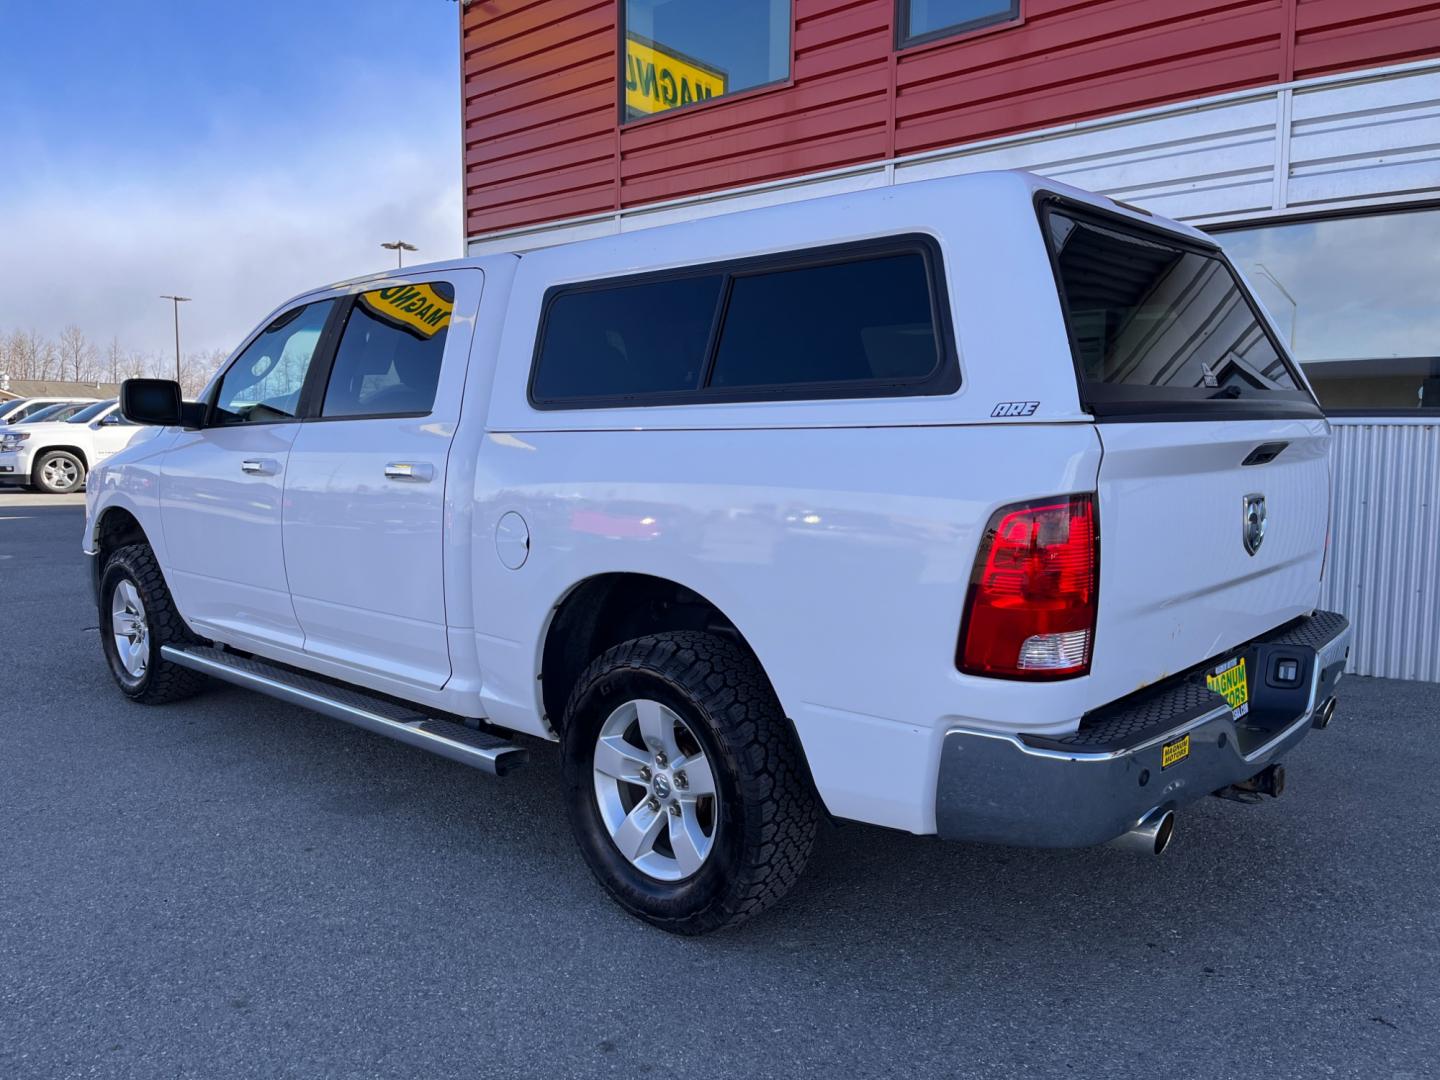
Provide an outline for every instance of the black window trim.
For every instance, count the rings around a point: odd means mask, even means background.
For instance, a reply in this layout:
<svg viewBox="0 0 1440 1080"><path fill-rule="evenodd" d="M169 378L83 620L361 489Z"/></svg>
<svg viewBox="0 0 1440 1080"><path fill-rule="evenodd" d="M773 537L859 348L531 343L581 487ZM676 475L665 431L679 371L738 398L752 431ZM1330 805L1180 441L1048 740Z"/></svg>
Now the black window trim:
<svg viewBox="0 0 1440 1080"><path fill-rule="evenodd" d="M955 393L962 385L941 248L935 237L924 233L906 233L860 241L828 245L550 286L543 295L527 385L527 399L533 408L543 411L606 409L637 407L936 396ZM718 355L721 334L735 277L842 264L901 254L920 254L925 268L938 350L937 362L926 375L905 379L875 379L716 388L708 386ZM573 293L598 291L719 274L722 278L697 386L686 390L649 393L542 398L536 392L536 382L553 304L559 297Z"/></svg>
<svg viewBox="0 0 1440 1080"><path fill-rule="evenodd" d="M1155 422L1188 420L1323 419L1325 415L1292 357L1279 341L1249 290L1220 245L1178 233L1051 192L1038 191L1034 199L1042 239L1049 260L1069 343L1081 408L1092 415L1096 422ZM1091 224L1152 236L1158 242L1219 260L1231 273L1239 291L1266 338L1289 373L1303 399L1281 400L1249 398L1157 401L1152 397L1134 401L1093 399L1069 313L1070 309L1058 257L1050 233L1050 215L1056 211Z"/></svg>
<svg viewBox="0 0 1440 1080"><path fill-rule="evenodd" d="M788 8L788 39L786 72L777 78L739 90L729 90L720 96L690 103L643 116L628 117L625 97L626 81L627 33L626 20L628 0L616 0L617 46L617 102L618 126L622 128L731 101L735 99L792 85L794 80L796 23L795 0L784 0ZM653 45L659 44L640 38Z"/></svg>
<svg viewBox="0 0 1440 1080"><path fill-rule="evenodd" d="M1013 23L1018 24L1022 19L1022 0L1009 0L1009 12L983 16L949 25L919 34L907 36L905 32L910 23L911 0L895 0L896 5L895 20L895 48L899 50L930 43L984 29Z"/></svg>

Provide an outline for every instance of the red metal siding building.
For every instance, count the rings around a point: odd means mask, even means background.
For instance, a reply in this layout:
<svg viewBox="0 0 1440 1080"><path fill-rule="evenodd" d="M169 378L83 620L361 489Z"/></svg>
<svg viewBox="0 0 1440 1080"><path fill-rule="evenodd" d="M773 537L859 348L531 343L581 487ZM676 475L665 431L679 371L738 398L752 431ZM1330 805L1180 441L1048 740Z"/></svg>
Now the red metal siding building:
<svg viewBox="0 0 1440 1080"><path fill-rule="evenodd" d="M897 50L895 0L794 0L791 77L780 83L624 124L619 122L618 0L472 0L462 14L466 234L470 237L886 158L1263 85L1440 56L1440 6L1425 0L1022 0L1020 19Z"/></svg>

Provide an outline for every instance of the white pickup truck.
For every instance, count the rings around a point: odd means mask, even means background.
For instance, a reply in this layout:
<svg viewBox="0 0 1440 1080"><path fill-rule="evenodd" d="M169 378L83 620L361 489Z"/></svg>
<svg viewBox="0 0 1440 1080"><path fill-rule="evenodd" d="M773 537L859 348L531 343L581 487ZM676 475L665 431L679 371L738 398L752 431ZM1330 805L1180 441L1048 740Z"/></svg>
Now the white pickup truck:
<svg viewBox="0 0 1440 1080"><path fill-rule="evenodd" d="M121 395L127 417L164 428L94 471L84 545L93 558L105 656L123 692L142 703L174 702L214 677L262 691L499 775L524 763L527 738L559 742L566 810L589 867L626 910L672 932L696 933L741 921L783 895L804 868L821 815L968 841L1047 847L1120 842L1161 852L1181 806L1214 793L1249 802L1281 790L1281 759L1330 718L1350 642L1346 619L1316 609L1328 542L1328 426L1297 366L1214 240L1171 221L1024 173L994 173L847 194L538 250L420 267L307 292L268 317L192 404L170 382L130 381Z"/></svg>

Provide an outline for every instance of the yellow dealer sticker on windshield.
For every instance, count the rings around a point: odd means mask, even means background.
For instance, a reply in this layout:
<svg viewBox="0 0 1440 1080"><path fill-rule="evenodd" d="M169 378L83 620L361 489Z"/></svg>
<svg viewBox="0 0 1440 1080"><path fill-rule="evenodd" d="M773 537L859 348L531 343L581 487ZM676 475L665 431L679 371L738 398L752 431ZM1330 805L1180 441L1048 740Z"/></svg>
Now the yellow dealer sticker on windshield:
<svg viewBox="0 0 1440 1080"><path fill-rule="evenodd" d="M431 285L421 283L400 285L362 294L359 299L372 313L388 321L405 327L429 339L448 326L453 310L453 303L440 296Z"/></svg>
<svg viewBox="0 0 1440 1080"><path fill-rule="evenodd" d="M1221 665L1207 675L1206 681L1208 688L1224 697L1231 709L1233 717L1238 720L1248 713L1248 683L1245 658L1238 658Z"/></svg>

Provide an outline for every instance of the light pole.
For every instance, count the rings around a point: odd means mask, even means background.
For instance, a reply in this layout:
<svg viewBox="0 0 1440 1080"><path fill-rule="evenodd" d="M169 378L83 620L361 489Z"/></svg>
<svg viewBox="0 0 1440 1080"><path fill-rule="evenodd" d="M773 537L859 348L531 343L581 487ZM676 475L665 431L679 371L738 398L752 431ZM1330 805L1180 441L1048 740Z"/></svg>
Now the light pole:
<svg viewBox="0 0 1440 1080"><path fill-rule="evenodd" d="M418 247L402 240L398 240L393 242L382 242L381 247L388 250L394 250L397 255L397 268L403 268L403 252L408 251L412 252L418 251Z"/></svg>
<svg viewBox="0 0 1440 1080"><path fill-rule="evenodd" d="M162 294L160 298L172 301L174 314L176 368L176 380L178 385L181 381L181 360L178 315L178 303L187 302L192 298L176 295Z"/></svg>

